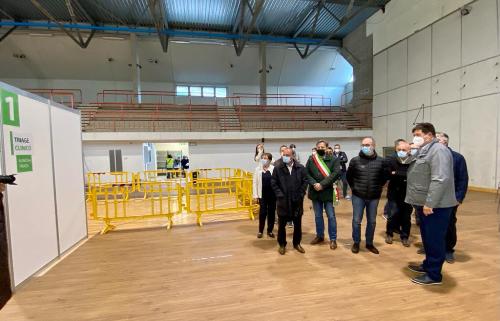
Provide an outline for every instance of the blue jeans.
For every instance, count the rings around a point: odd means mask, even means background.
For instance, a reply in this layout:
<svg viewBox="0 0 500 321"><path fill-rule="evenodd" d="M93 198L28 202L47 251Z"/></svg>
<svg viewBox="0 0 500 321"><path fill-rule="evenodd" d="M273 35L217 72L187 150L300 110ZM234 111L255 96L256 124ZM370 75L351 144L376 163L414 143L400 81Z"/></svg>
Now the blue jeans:
<svg viewBox="0 0 500 321"><path fill-rule="evenodd" d="M316 234L318 238L324 238L324 232L325 226L324 228L323 207L325 210L327 215L328 223L328 232L330 240L336 240L337 236L337 227L335 213L334 208L332 202L324 202L317 200L312 200L315 216L316 230Z"/></svg>
<svg viewBox="0 0 500 321"><path fill-rule="evenodd" d="M361 239L361 224L363 216L363 213L366 207L367 223L365 235L366 241L366 245L373 245L374 234L376 225L377 207L378 207L379 199L366 200L359 197L355 195L352 195L353 216L352 225L352 238L355 243L360 243Z"/></svg>
<svg viewBox="0 0 500 321"><path fill-rule="evenodd" d="M433 208L433 214L426 216L423 213L423 207L419 206L415 206L416 212L420 219L420 228L422 240L426 256L425 260L423 262L423 267L428 276L435 281L442 281L441 269L445 260L446 250L446 235L452 212L454 208L453 207L445 208Z"/></svg>

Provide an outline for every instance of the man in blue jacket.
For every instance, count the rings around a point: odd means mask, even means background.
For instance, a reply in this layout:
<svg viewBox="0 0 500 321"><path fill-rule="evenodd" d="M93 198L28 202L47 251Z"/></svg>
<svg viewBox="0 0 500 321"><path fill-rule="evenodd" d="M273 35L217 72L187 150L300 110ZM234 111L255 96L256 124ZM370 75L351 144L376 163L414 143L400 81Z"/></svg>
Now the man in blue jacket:
<svg viewBox="0 0 500 321"><path fill-rule="evenodd" d="M437 133L436 136L443 145L447 146L452 153L455 185L455 192L456 198L459 204L453 208L450 218L450 220L446 236L446 261L449 263L455 263L454 250L457 240L456 221L457 221L456 214L459 206L465 198L468 187L468 172L465 158L459 153L448 147L449 136L445 133Z"/></svg>

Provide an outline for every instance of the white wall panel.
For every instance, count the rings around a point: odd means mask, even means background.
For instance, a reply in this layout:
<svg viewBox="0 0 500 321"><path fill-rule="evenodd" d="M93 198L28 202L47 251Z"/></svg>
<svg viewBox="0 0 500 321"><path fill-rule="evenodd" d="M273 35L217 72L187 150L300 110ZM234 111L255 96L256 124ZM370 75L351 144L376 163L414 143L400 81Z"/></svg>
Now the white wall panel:
<svg viewBox="0 0 500 321"><path fill-rule="evenodd" d="M52 155L50 133L50 120L47 102L43 103L24 96L18 95L20 120L20 127L3 125L5 160L6 173L12 174L17 173L16 156L12 154L10 146L10 132L31 135L32 141L32 171L20 173L16 176L18 186L9 187L7 192L11 250L13 264L14 286L18 285L58 256L58 251L52 165Z"/></svg>
<svg viewBox="0 0 500 321"><path fill-rule="evenodd" d="M376 94L387 91L387 51L384 51L374 56L373 61L373 90L374 94Z"/></svg>
<svg viewBox="0 0 500 321"><path fill-rule="evenodd" d="M407 87L401 87L401 88L388 92L387 95L388 114L390 114L405 111L407 110Z"/></svg>
<svg viewBox="0 0 500 321"><path fill-rule="evenodd" d="M461 25L460 14L456 12L440 21L436 22L432 27L432 74L435 75L456 68L460 66L461 36Z"/></svg>
<svg viewBox="0 0 500 321"><path fill-rule="evenodd" d="M461 86L461 82L462 70L453 70L455 71L448 72L432 78L432 96L431 101L432 105L436 105L459 100L460 98Z"/></svg>
<svg viewBox="0 0 500 321"><path fill-rule="evenodd" d="M480 62L463 68L462 71L462 99L465 99L482 95L491 94L498 91L499 79L499 58L495 57L495 58Z"/></svg>
<svg viewBox="0 0 500 321"><path fill-rule="evenodd" d="M497 0L481 0L470 4L471 10L469 15L462 16L462 65L470 64L479 60L491 57L497 53L497 43L498 39L497 32Z"/></svg>
<svg viewBox="0 0 500 321"><path fill-rule="evenodd" d="M431 27L428 27L423 30L415 34L408 38L408 84L431 76Z"/></svg>
<svg viewBox="0 0 500 321"><path fill-rule="evenodd" d="M470 180L470 185L494 188L496 180L496 154L492 152L492 138L497 136L498 108L498 95L492 95L483 97L462 101L462 116L461 147L460 151L464 156L468 164L468 168Z"/></svg>
<svg viewBox="0 0 500 321"><path fill-rule="evenodd" d="M381 117L373 118L373 137L375 138L377 147L377 152L381 154L382 152L382 147L387 146L387 116L383 116Z"/></svg>
<svg viewBox="0 0 500 321"><path fill-rule="evenodd" d="M408 41L404 40L399 43L388 49L388 57L387 61L388 65L388 90L390 90L407 84L407 60L408 56L407 49L407 42Z"/></svg>
<svg viewBox="0 0 500 321"><path fill-rule="evenodd" d="M382 116L387 114L387 93L382 93L384 94L375 95L373 98L373 117L375 117Z"/></svg>
<svg viewBox="0 0 500 321"><path fill-rule="evenodd" d="M56 198L60 252L64 252L81 240L87 235L87 220L85 208L85 195L83 179L82 144L81 138L80 121L80 115L63 109L51 106L52 131L55 178Z"/></svg>
<svg viewBox="0 0 500 321"><path fill-rule="evenodd" d="M387 139L387 146L392 146L393 142L397 139L401 138L405 139L407 135L407 131L406 112L402 112L397 114L389 115L387 121L388 128Z"/></svg>
<svg viewBox="0 0 500 321"><path fill-rule="evenodd" d="M460 118L460 102L452 102L454 103L445 104L437 106L432 106L431 117L431 121L435 127L436 131L444 132L448 134L450 138L449 146L455 150L459 151L460 147L460 125L461 127Z"/></svg>
<svg viewBox="0 0 500 321"><path fill-rule="evenodd" d="M421 105L427 106L431 106L431 79L427 79L414 83L408 86L408 99L407 106L408 110L414 109L423 107Z"/></svg>

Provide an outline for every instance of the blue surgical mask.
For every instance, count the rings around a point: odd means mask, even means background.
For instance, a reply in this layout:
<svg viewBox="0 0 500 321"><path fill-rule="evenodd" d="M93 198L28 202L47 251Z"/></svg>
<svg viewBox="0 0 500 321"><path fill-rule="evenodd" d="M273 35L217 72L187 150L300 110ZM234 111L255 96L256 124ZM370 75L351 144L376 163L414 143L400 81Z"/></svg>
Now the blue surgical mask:
<svg viewBox="0 0 500 321"><path fill-rule="evenodd" d="M262 166L265 166L269 164L269 160L267 159L261 159L260 161Z"/></svg>
<svg viewBox="0 0 500 321"><path fill-rule="evenodd" d="M411 155L413 156L417 154L418 150L419 149L411 149Z"/></svg>
<svg viewBox="0 0 500 321"><path fill-rule="evenodd" d="M397 151L397 153L398 157L402 158L406 158L408 156L407 152L403 151Z"/></svg>
<svg viewBox="0 0 500 321"><path fill-rule="evenodd" d="M361 149L362 153L368 156L370 156L374 153L373 152L372 148L367 146L363 146Z"/></svg>
<svg viewBox="0 0 500 321"><path fill-rule="evenodd" d="M291 158L288 156L283 156L282 159L285 164L288 164L290 162Z"/></svg>

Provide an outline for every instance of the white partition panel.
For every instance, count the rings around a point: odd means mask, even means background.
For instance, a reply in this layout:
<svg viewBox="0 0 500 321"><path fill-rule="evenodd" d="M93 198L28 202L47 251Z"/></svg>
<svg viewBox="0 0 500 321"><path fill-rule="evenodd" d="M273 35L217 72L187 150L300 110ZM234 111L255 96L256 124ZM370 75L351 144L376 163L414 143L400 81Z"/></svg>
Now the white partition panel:
<svg viewBox="0 0 500 321"><path fill-rule="evenodd" d="M498 76L500 59L496 57L491 59L490 59L473 64L463 68L462 71L462 99L466 99L483 95L492 94L498 92L499 82Z"/></svg>
<svg viewBox="0 0 500 321"><path fill-rule="evenodd" d="M3 141L5 165L5 172L11 174L16 173L18 186L8 186L7 198L10 238L10 245L13 269L13 284L17 286L41 268L58 256L58 246L53 181L49 107L46 101L44 102L13 93L18 100L18 124L10 125L3 118ZM23 144L31 146L31 150L20 151L21 143L13 141L17 138L25 138L28 142ZM11 120L16 119L15 110L17 109L14 102L10 108ZM2 97L5 100L5 90ZM31 154L31 163L29 159Z"/></svg>
<svg viewBox="0 0 500 321"><path fill-rule="evenodd" d="M458 69L440 75L432 78L432 96L431 101L432 105L436 105L450 102L460 100L460 95L462 90L461 79L463 72Z"/></svg>
<svg viewBox="0 0 500 321"><path fill-rule="evenodd" d="M391 146L394 141L401 138L406 139L407 134L408 130L406 126L406 112L395 114L388 116L387 124L388 128L387 133L387 146Z"/></svg>
<svg viewBox="0 0 500 321"><path fill-rule="evenodd" d="M387 114L387 93L377 95L373 96L373 117L375 117L382 116Z"/></svg>
<svg viewBox="0 0 500 321"><path fill-rule="evenodd" d="M382 147L387 146L387 116L381 116L383 117L379 117L373 118L373 136L376 141L377 151L377 152L381 153L382 151Z"/></svg>
<svg viewBox="0 0 500 321"><path fill-rule="evenodd" d="M56 197L59 241L61 253L67 250L75 244L87 236L87 227L86 222L84 194L83 173L82 150L80 123L80 116L78 112L52 106L51 115L55 180Z"/></svg>

